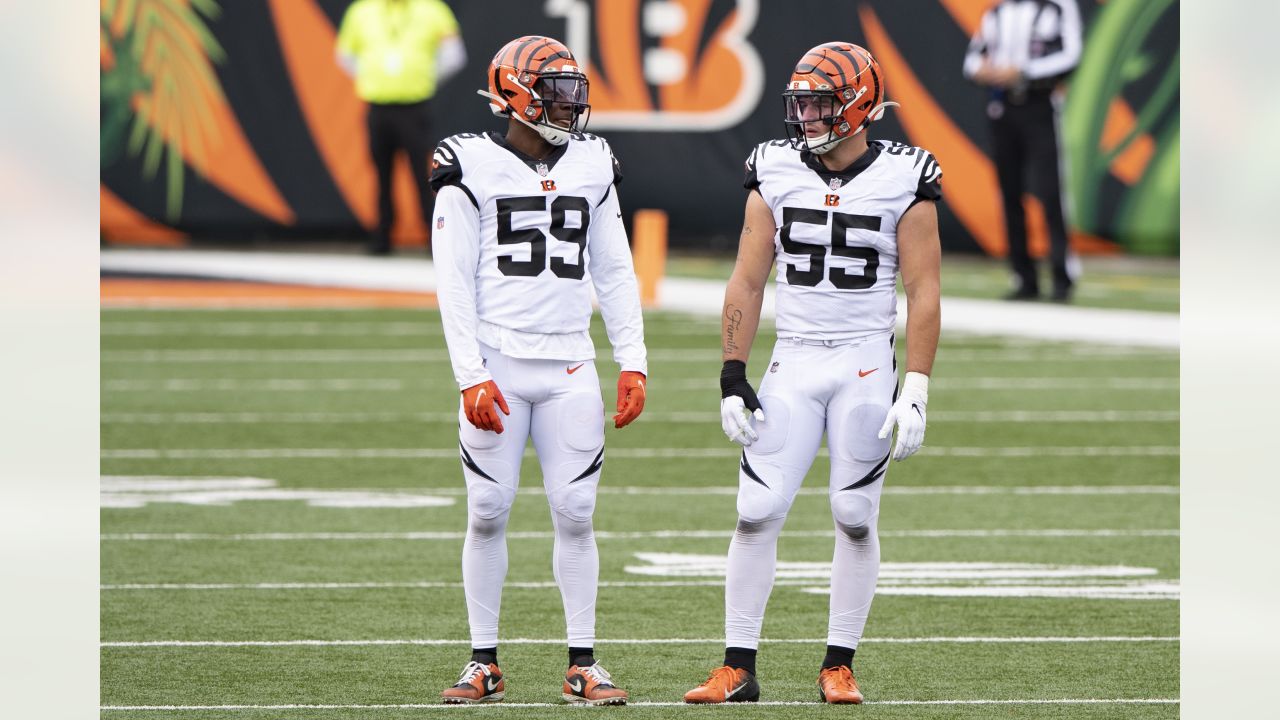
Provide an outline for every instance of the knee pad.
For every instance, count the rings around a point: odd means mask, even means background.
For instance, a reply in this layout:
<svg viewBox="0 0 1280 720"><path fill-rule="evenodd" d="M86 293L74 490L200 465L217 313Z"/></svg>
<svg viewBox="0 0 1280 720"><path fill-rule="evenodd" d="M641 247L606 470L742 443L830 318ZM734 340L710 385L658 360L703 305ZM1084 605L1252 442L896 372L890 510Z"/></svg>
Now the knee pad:
<svg viewBox="0 0 1280 720"><path fill-rule="evenodd" d="M782 519L768 520L753 520L744 518L740 516L736 525L736 533L740 536L747 538L753 538L759 536L765 535L771 531L774 525L781 524Z"/></svg>
<svg viewBox="0 0 1280 720"><path fill-rule="evenodd" d="M790 504L789 500L745 475L742 470L737 498L737 510L741 522L757 523L785 517L789 510ZM759 475L760 469L758 463L755 470ZM764 465L766 474L768 474L768 468ZM766 476L765 482L769 482Z"/></svg>
<svg viewBox="0 0 1280 720"><path fill-rule="evenodd" d="M596 500L596 492L597 482L593 480L583 480L578 482L570 483L553 490L547 498L553 511L575 522L582 522L589 521L593 516Z"/></svg>
<svg viewBox="0 0 1280 720"><path fill-rule="evenodd" d="M582 392L568 396L562 402L558 415L558 440L563 448L572 452L593 452L598 450L604 445L604 408L601 396L597 393Z"/></svg>
<svg viewBox="0 0 1280 720"><path fill-rule="evenodd" d="M751 449L754 454L773 454L785 447L790 428L791 414L789 406L783 398L777 395L768 395L760 398L761 405L766 419L764 423L755 422L755 426L760 438L751 445Z"/></svg>
<svg viewBox="0 0 1280 720"><path fill-rule="evenodd" d="M879 462L889 451L892 436L882 439L877 436L888 414L888 407L874 404L864 404L855 407L850 411L843 425L842 437L833 439L841 446L835 449L841 456L848 457L861 462Z"/></svg>
<svg viewBox="0 0 1280 720"><path fill-rule="evenodd" d="M863 494L851 491L835 492L831 497L831 503L833 518L842 531L852 539L860 540L866 537L870 532L878 510L877 505L871 498Z"/></svg>
<svg viewBox="0 0 1280 720"><path fill-rule="evenodd" d="M493 517L487 518L479 517L473 514L469 517L468 526L470 534L476 537L483 538L487 538L496 537L502 535L505 529L509 515L505 513Z"/></svg>
<svg viewBox="0 0 1280 720"><path fill-rule="evenodd" d="M510 509L513 503L515 495L515 490L488 480L481 479L473 481L468 484L468 509L471 516L482 520L490 520L505 515Z"/></svg>

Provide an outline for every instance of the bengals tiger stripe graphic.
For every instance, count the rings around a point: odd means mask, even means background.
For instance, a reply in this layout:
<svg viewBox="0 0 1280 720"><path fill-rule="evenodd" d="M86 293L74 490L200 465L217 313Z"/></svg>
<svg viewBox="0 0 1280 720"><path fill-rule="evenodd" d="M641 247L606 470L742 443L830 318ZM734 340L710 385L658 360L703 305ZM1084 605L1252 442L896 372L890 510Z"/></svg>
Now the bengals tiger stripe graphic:
<svg viewBox="0 0 1280 720"><path fill-rule="evenodd" d="M581 63L591 82L592 130L709 131L730 127L742 121L758 106L764 88L764 70L758 53L747 39L758 17L758 0L736 0L732 8L713 17L713 3L703 0L551 0L546 6L549 15L566 19L565 40Z"/></svg>

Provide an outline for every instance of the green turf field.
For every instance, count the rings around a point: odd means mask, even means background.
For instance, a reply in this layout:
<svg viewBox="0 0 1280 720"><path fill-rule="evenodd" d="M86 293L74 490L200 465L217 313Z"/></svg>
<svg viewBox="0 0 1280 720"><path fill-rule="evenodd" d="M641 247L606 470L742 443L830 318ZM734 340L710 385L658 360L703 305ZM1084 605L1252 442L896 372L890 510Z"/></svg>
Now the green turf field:
<svg viewBox="0 0 1280 720"><path fill-rule="evenodd" d="M501 651L508 699L498 707L457 711L436 704L469 656L459 557L466 520L456 436L456 397L437 313L430 311L106 311L102 312L102 392L101 699L104 718L423 718L451 712L534 719L598 711L655 718L721 716L803 718L852 713L888 718L1171 718L1179 716L1178 359L1174 351L1086 347L1001 338L944 337L934 374L926 448L889 472L880 520L884 566L878 595L854 667L869 702L860 708L819 707L814 683L824 646L831 535L824 456L819 458L790 516L779 550L780 578L771 599L759 662L762 706L684 708L679 698L721 660L723 560L735 520L736 455L718 423L719 338L716 321L656 313L646 315L651 375L646 413L626 431L609 430L596 525L601 556L597 656L633 698L628 709L560 708L564 618L552 576L550 523L536 462L528 455L512 521ZM598 362L608 408L617 372L606 348ZM764 327L750 367L754 379L765 370L771 329ZM608 348L597 320L597 346Z"/></svg>

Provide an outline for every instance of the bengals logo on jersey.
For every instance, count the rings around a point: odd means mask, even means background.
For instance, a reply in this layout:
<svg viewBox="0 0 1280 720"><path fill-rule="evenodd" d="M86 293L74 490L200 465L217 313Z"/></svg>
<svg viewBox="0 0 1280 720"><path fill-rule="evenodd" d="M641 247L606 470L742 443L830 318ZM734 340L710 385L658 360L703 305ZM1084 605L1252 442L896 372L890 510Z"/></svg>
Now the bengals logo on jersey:
<svg viewBox="0 0 1280 720"><path fill-rule="evenodd" d="M590 80L591 129L660 130L664 131L719 130L739 123L757 106L763 90L764 76L760 57L747 39L757 20L759 0L735 0L730 8L704 0L548 0L546 13L566 20L565 42L578 58Z"/></svg>

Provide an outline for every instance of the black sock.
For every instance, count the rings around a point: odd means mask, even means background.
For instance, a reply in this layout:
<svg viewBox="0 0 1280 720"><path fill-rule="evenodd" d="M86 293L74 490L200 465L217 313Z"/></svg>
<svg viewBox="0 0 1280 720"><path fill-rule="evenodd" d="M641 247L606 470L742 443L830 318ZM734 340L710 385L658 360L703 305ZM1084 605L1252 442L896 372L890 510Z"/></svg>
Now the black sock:
<svg viewBox="0 0 1280 720"><path fill-rule="evenodd" d="M839 646L828 645L826 649L826 655L822 665L823 669L832 668L842 666L851 667L853 656L857 650Z"/></svg>
<svg viewBox="0 0 1280 720"><path fill-rule="evenodd" d="M589 647L568 647L569 662L570 666L589 667L595 664L595 660L593 654L593 648Z"/></svg>
<svg viewBox="0 0 1280 720"><path fill-rule="evenodd" d="M472 661L485 665L497 663L497 647L490 648L474 648L472 654Z"/></svg>
<svg viewBox="0 0 1280 720"><path fill-rule="evenodd" d="M757 650L753 649L733 647L727 647L725 653L725 659L724 664L730 667L744 669L748 672L754 675L756 671L756 660Z"/></svg>

